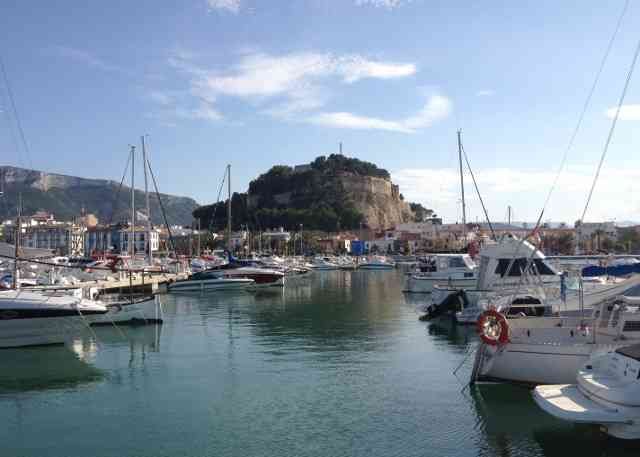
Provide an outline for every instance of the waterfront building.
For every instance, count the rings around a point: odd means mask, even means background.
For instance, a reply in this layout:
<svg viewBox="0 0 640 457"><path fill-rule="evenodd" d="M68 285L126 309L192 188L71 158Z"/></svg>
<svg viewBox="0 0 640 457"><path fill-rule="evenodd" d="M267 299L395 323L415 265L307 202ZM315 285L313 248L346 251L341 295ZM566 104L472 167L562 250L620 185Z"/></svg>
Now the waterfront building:
<svg viewBox="0 0 640 457"><path fill-rule="evenodd" d="M66 255L79 256L83 255L83 243L84 229L81 225L71 222L57 221L53 214L41 211L32 215L21 217L21 229L20 242L22 247L42 249L53 251L57 254L62 255ZM15 243L16 228L15 221L9 220L4 223L3 237L4 241L11 244Z"/></svg>
<svg viewBox="0 0 640 457"><path fill-rule="evenodd" d="M131 230L129 224L116 224L112 225L88 227L86 230L84 244L84 250L87 255L101 255L107 253L123 255L129 254L129 249L132 238ZM133 238L136 253L141 252L149 253L147 247L150 246L152 252L158 251L160 246L160 232L157 228L147 232L146 227L134 227ZM151 235L147 244L147 233Z"/></svg>

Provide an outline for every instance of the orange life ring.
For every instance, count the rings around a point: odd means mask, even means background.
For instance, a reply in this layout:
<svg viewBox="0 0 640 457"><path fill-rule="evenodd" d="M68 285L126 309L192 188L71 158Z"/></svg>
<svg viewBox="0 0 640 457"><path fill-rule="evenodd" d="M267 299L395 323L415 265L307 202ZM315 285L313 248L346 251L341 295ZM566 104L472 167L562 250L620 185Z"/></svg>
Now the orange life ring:
<svg viewBox="0 0 640 457"><path fill-rule="evenodd" d="M484 312L483 312L477 322L477 332L484 343L493 346L506 344L509 340L509 326L507 320L504 315L498 312L494 309L490 309Z"/></svg>

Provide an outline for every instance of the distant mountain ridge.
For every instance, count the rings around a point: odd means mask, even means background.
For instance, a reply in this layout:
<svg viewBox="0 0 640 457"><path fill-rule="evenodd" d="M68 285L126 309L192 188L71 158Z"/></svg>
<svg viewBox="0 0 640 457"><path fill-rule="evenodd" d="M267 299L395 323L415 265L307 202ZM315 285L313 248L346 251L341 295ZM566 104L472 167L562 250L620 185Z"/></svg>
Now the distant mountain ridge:
<svg viewBox="0 0 640 457"><path fill-rule="evenodd" d="M23 213L29 215L41 210L53 213L58 220L69 220L85 211L96 215L101 223L116 222L128 220L130 212L130 188L123 185L119 192L120 183L112 180L78 177L8 166L0 166L0 190L3 194L0 198L0 216L2 220L15 217L19 195L22 195ZM159 194L170 224L189 225L193 222L192 213L199 205L193 198L163 194ZM150 198L151 215L153 224L164 224L156 193L152 191ZM136 210L145 211L146 204L143 191L135 189Z"/></svg>

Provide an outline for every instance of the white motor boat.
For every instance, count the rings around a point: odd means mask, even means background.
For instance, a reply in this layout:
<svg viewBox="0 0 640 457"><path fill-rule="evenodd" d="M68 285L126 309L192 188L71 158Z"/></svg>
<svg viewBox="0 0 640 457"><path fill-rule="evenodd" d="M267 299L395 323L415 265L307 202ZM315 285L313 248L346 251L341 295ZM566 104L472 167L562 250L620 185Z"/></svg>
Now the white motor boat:
<svg viewBox="0 0 640 457"><path fill-rule="evenodd" d="M335 262L331 261L331 259L327 257L315 257L313 261L310 266L313 269L322 271L327 270L327 271L340 269L340 265Z"/></svg>
<svg viewBox="0 0 640 457"><path fill-rule="evenodd" d="M0 291L0 348L55 344L63 343L78 330L84 326L88 325L87 319L107 313L107 307L102 303L75 297L66 294L51 292L41 292L17 290Z"/></svg>
<svg viewBox="0 0 640 457"><path fill-rule="evenodd" d="M175 281L167 286L169 292L199 292L231 290L246 290L249 286L253 286L256 282L252 279L240 277L235 278L229 277L224 277L225 270L211 270L198 272L191 275L187 279Z"/></svg>
<svg viewBox="0 0 640 457"><path fill-rule="evenodd" d="M504 381L531 384L566 384L574 382L577 371L591 355L613 350L634 341L640 341L640 298L619 296L602 302L593 308L592 312L583 315L579 310L564 311L559 315L552 317L526 317L514 319L501 319L493 325L493 331L506 336L502 343L496 344L489 341L481 334L483 340L477 351L471 380L479 382L485 381L496 382Z"/></svg>
<svg viewBox="0 0 640 457"><path fill-rule="evenodd" d="M640 345L636 344L593 357L578 370L576 384L545 385L536 387L533 396L537 404L546 412L558 418L576 423L599 424L604 432L616 438L640 440Z"/></svg>
<svg viewBox="0 0 640 457"><path fill-rule="evenodd" d="M428 293L432 292L435 286L438 285L449 288L463 289L475 287L477 282L476 265L468 254L432 254L422 261L418 266L417 271L408 274L405 288L405 292L416 293Z"/></svg>
<svg viewBox="0 0 640 457"><path fill-rule="evenodd" d="M250 286L256 288L279 287L284 287L285 283L285 272L271 269L246 266L248 267L232 268L221 270L211 270L214 271L223 271L225 279L245 279L252 280L254 283Z"/></svg>
<svg viewBox="0 0 640 457"><path fill-rule="evenodd" d="M379 256L372 256L365 261L358 264L358 269L367 270L390 270L395 268L395 263L385 257Z"/></svg>

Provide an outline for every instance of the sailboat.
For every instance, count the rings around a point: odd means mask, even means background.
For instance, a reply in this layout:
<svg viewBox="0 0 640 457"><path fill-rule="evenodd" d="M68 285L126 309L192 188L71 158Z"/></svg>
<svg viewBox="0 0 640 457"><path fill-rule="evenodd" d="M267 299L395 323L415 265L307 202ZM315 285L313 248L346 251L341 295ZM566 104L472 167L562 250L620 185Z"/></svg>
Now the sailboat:
<svg viewBox="0 0 640 457"><path fill-rule="evenodd" d="M5 348L57 344L63 343L72 335L88 324L87 319L107 314L107 307L102 303L53 292L20 290L20 262L21 204L19 204L16 228L15 250L13 258L14 268L12 279L12 289L0 291L0 348Z"/></svg>
<svg viewBox="0 0 640 457"><path fill-rule="evenodd" d="M105 315L91 317L88 320L91 325L109 325L114 323L125 324L133 324L162 323L159 299L155 295L139 296L112 294L105 294L98 297L106 306L108 311ZM131 175L131 222L127 247L130 253L131 262L128 264L129 274L133 273L136 250L135 246L136 240L135 224L136 220L135 197L135 145L130 147ZM151 230L147 175L147 170L150 165L146 153L146 148L144 136L141 137L144 167L146 204L146 246L148 266L152 261ZM139 269L144 273L144 267Z"/></svg>
<svg viewBox="0 0 640 457"><path fill-rule="evenodd" d="M477 268L470 256L466 254L432 254L423 259L418 266L416 271L407 276L404 292L415 293L429 293L438 285L456 289L476 286L477 278ZM462 154L462 143L461 136L462 132L458 130L457 135L462 213L462 239L465 246L467 241L466 208Z"/></svg>

